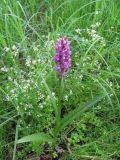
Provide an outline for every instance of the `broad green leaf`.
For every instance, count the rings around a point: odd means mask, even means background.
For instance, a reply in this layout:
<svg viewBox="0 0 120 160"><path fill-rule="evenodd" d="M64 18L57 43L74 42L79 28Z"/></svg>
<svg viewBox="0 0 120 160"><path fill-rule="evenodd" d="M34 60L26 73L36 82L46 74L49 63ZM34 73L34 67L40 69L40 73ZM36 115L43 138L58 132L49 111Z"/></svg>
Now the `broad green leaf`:
<svg viewBox="0 0 120 160"><path fill-rule="evenodd" d="M107 95L105 94L103 94L99 96L83 105L82 107L79 107L75 109L66 115L59 123L56 127L55 130L55 135L59 135L58 134L62 129L64 129L64 127L71 123L73 120L77 118L86 111L102 99Z"/></svg>
<svg viewBox="0 0 120 160"><path fill-rule="evenodd" d="M29 135L22 138L17 141L17 143L21 143L30 142L47 142L52 143L53 141L52 137L50 135L43 133L37 133L35 134Z"/></svg>

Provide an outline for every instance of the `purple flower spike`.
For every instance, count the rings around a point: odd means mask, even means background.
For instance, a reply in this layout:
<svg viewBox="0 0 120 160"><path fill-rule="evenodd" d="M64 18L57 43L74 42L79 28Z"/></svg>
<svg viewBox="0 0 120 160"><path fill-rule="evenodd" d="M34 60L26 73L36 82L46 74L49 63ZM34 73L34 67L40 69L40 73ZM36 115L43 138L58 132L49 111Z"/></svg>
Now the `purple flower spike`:
<svg viewBox="0 0 120 160"><path fill-rule="evenodd" d="M62 79L63 78L65 77L65 74L69 69L71 65L71 61L70 54L71 56L70 45L70 41L65 37L61 38L59 38L55 46L56 52L54 59L54 60L56 64L56 70Z"/></svg>

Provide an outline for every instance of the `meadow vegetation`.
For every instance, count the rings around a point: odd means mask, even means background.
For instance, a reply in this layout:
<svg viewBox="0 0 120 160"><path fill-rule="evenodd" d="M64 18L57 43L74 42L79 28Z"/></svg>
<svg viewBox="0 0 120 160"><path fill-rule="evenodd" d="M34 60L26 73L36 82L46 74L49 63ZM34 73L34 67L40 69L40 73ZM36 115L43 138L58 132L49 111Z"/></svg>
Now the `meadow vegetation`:
<svg viewBox="0 0 120 160"><path fill-rule="evenodd" d="M120 71L120 0L31 0L1 0L0 3L0 160L39 160L41 155L47 155L51 156L55 159L59 159L59 153L62 160L118 160L120 157ZM55 54L55 44L57 39L66 36L71 42L70 46L71 50L71 67L64 81L64 91L62 95L62 105L61 111L63 119L70 111L82 106L87 102L104 93L106 96L102 100L95 104L88 110L72 121L69 125L65 126L58 138L56 143L57 149L53 149L49 143L45 142L34 141L30 143L17 143L20 138L36 133L44 132L54 136L55 116L53 105L58 103L58 80L55 68L55 64L53 59Z"/></svg>

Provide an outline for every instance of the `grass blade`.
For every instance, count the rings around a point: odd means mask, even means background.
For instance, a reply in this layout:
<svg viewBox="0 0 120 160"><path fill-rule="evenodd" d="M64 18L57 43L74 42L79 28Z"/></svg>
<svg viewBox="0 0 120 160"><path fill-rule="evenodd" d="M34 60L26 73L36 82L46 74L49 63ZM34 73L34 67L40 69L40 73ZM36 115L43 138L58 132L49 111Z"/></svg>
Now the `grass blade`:
<svg viewBox="0 0 120 160"><path fill-rule="evenodd" d="M18 136L18 132L19 124L19 119L16 126L16 132L15 136L14 147L13 156L13 160L15 160L16 149Z"/></svg>

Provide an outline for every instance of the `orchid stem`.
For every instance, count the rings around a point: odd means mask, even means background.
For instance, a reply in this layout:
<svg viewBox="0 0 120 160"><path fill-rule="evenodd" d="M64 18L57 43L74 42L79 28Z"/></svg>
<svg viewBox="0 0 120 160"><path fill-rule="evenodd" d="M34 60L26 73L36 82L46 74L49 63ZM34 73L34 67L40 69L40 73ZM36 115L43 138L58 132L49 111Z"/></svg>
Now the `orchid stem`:
<svg viewBox="0 0 120 160"><path fill-rule="evenodd" d="M63 79L61 78L59 78L58 87L58 110L56 118L56 126L59 125L61 118L61 112L62 104L61 104L63 89ZM53 146L54 149L56 142L57 138L58 134L57 136L55 132L54 139L54 141L52 146Z"/></svg>
<svg viewBox="0 0 120 160"><path fill-rule="evenodd" d="M59 78L59 82L58 86L59 84L58 89L58 118L57 116L58 120L58 124L61 118L61 109L62 105L61 107L62 94L62 80L63 79Z"/></svg>

